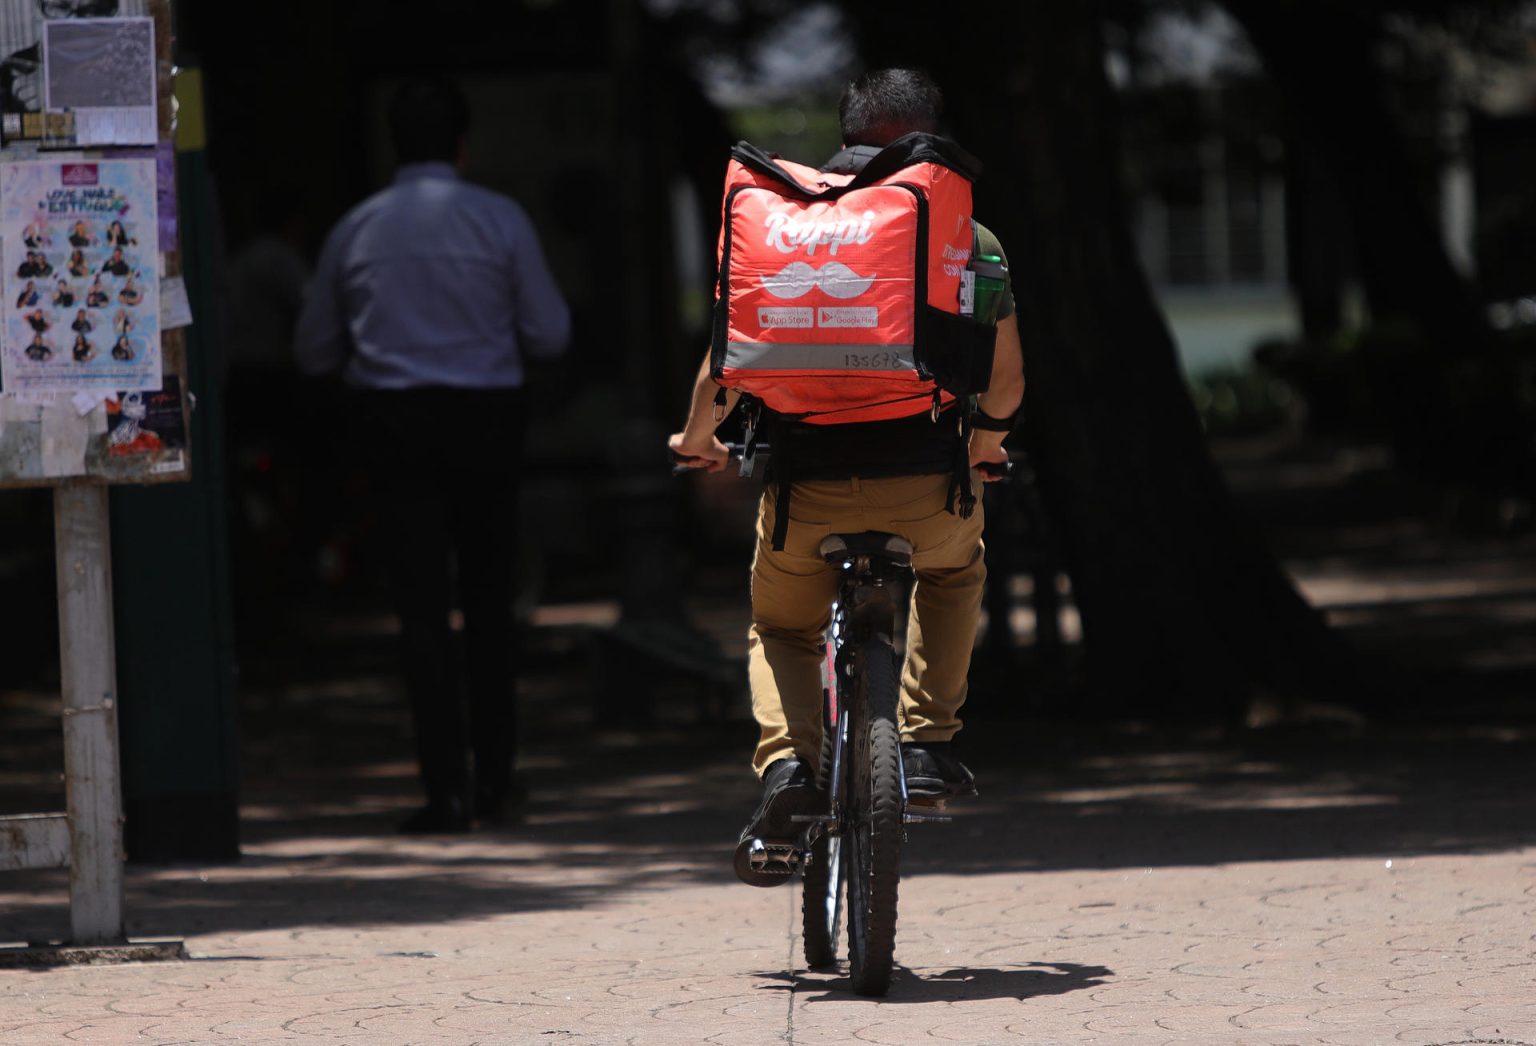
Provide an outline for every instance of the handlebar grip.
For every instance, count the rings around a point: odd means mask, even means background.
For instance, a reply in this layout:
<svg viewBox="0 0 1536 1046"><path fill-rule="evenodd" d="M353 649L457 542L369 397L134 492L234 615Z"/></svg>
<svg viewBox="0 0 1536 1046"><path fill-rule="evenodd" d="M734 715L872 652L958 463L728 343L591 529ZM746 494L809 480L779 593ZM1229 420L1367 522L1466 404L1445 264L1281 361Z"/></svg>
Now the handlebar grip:
<svg viewBox="0 0 1536 1046"><path fill-rule="evenodd" d="M667 452L673 475L682 475L696 470L696 468L686 463L706 460L698 457L679 454L675 449L668 447ZM729 453L730 460L739 461L745 452L745 447L742 443L728 442L724 444ZM760 442L757 446L757 453L762 456L766 456L771 450L768 444Z"/></svg>
<svg viewBox="0 0 1536 1046"><path fill-rule="evenodd" d="M681 454L669 446L667 452L672 475L676 476L685 474L696 470L694 466L687 464L687 462L699 461L704 460L697 457Z"/></svg>

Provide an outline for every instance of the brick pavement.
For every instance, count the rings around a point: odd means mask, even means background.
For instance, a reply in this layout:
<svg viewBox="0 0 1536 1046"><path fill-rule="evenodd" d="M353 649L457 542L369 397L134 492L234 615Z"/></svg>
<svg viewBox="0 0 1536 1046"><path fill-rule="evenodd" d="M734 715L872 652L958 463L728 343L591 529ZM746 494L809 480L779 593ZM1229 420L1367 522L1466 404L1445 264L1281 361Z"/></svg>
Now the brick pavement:
<svg viewBox="0 0 1536 1046"><path fill-rule="evenodd" d="M133 868L128 901L134 935L184 935L189 962L0 973L0 1043L571 1043L575 1044L1084 1043L1338 1044L1536 1043L1536 817L1529 730L1360 731L1253 734L1240 744L1200 737L1071 735L1040 729L1022 753L973 744L987 794L952 825L914 828L903 882L896 982L884 1002L851 996L844 972L806 972L798 956L798 887L752 891L730 878L727 849L755 791L722 729L693 738L598 738L583 759L570 750L547 756L526 824L441 840L407 840L391 833L409 764L270 784L250 795L246 858L233 866ZM42 935L64 924L60 875L31 873L0 878L0 939Z"/></svg>

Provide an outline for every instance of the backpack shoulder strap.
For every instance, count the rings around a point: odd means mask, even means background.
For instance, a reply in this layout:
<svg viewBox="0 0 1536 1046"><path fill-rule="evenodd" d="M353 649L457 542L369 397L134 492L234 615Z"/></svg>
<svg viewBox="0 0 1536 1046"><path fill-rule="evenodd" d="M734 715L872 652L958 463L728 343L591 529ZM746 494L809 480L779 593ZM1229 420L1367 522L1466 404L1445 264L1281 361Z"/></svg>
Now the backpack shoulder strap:
<svg viewBox="0 0 1536 1046"><path fill-rule="evenodd" d="M739 141L732 151L732 159L747 169L778 184L783 189L807 199L832 199L852 190L869 186L889 178L905 168L924 163L931 163L953 170L973 183L983 171L980 161L952 140L928 133L914 132L897 139L872 158L860 172L845 182L835 175L829 176L797 164L790 164L745 141ZM839 179L829 184L828 177Z"/></svg>
<svg viewBox="0 0 1536 1046"><path fill-rule="evenodd" d="M982 165L979 160L952 140L935 135L919 132L914 132L897 139L888 145L865 166L846 188L850 190L885 180L904 168L923 163L931 163L954 171L974 183L982 173Z"/></svg>
<svg viewBox="0 0 1536 1046"><path fill-rule="evenodd" d="M848 180L846 176L830 175L777 157L746 141L740 141L732 148L731 159L752 175L769 181L779 191L808 199L833 198L844 192L844 183Z"/></svg>

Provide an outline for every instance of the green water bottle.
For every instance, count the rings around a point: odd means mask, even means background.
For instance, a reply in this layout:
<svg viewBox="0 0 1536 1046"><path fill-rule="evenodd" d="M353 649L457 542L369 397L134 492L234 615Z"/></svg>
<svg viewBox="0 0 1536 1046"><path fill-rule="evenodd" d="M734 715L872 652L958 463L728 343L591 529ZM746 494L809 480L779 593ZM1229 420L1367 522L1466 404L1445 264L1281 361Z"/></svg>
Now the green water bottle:
<svg viewBox="0 0 1536 1046"><path fill-rule="evenodd" d="M1007 267L1000 256L993 254L982 254L972 256L968 269L974 274L973 305L972 316L976 321L990 325L996 325L1003 291L1006 285Z"/></svg>

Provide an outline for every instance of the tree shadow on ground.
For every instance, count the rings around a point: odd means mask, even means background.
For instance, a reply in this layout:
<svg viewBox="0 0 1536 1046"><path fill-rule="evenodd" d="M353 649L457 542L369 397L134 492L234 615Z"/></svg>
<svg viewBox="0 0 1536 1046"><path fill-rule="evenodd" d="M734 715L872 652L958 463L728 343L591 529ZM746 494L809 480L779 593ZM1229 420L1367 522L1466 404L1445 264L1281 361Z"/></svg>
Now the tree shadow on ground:
<svg viewBox="0 0 1536 1046"><path fill-rule="evenodd" d="M1314 728L1226 734L1170 731L1123 734L1054 728L1047 724L1021 724L1011 745L1008 731L991 731L968 748L984 794L967 809L956 804L954 823L924 826L903 855L904 875L1107 868L1456 853L1517 849L1536 844L1536 729L1519 726L1496 728Z"/></svg>
<svg viewBox="0 0 1536 1046"><path fill-rule="evenodd" d="M328 658L308 646L243 696L242 861L219 869L130 866L127 910L134 935L211 933L307 926L439 922L598 904L620 891L731 884L730 850L759 793L746 763L756 731L746 719L707 720L694 699L682 695L647 728L616 729L603 721L579 641L544 631L532 637L543 654L526 659L523 750L533 796L523 822L459 837L407 841L394 828L419 800L408 720L393 674L387 636L366 635ZM907 877L1475 852L1536 846L1536 726L1530 715L1467 715L1465 691L1447 688L1441 720L1238 732L1091 720L1091 708L1073 720L1015 716L998 707L961 734L962 754L979 776L983 797L954 811L953 824L914 827L902 864ZM56 800L60 756L57 718L48 700L0 700L0 778L19 812L59 805L28 805L27 795ZM0 877L0 940L59 936L67 926L67 872L26 872ZM1433 631L1487 641L1487 626L1516 630L1508 599L1434 605ZM1002 980L983 971L933 979L940 988L1010 994L1051 973L1008 967ZM1401 635L1426 622L1394 603L1359 625Z"/></svg>
<svg viewBox="0 0 1536 1046"><path fill-rule="evenodd" d="M574 733L553 737L527 760L534 793L524 822L456 837L405 838L393 829L415 801L413 763L398 752L385 763L348 761L344 745L330 761L308 762L321 743L309 735L247 784L243 861L222 867L129 866L127 907L131 935L185 935L327 925L421 924L592 906L621 893L695 885L734 887L729 858L737 831L757 799L757 785L743 764L751 727L729 723L647 731ZM903 857L903 876L1015 874L1049 870L1135 868L1506 850L1536 845L1536 771L1532 727L1318 728L1232 733L1018 721L977 732L962 752L979 776L983 798L954 808L955 822L914 827ZM67 872L17 872L0 879L0 940L59 937L67 925ZM934 973L934 991L1021 993L1048 971L1008 968L1003 976ZM388 745L361 744L371 758Z"/></svg>

